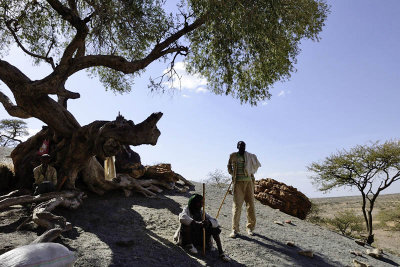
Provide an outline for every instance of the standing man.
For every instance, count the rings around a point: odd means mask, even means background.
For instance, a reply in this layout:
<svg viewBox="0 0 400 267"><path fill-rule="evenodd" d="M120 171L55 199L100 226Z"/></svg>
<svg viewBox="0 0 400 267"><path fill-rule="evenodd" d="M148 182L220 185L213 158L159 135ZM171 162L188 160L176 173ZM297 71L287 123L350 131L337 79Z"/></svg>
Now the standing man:
<svg viewBox="0 0 400 267"><path fill-rule="evenodd" d="M240 218L243 201L246 201L247 215L247 224L246 226L248 235L254 235L254 230L256 222L254 202L254 182L255 180L254 175L259 167L261 167L256 155L246 152L246 143L240 140L237 144L238 152L231 153L228 164L228 171L232 176L234 188L233 186L232 228L232 232L229 236L234 239L238 234L240 232L239 227Z"/></svg>
<svg viewBox="0 0 400 267"><path fill-rule="evenodd" d="M55 168L49 165L51 158L49 154L43 154L41 157L41 162L42 164L37 167L33 169L34 179L35 179L34 186L34 195L55 191L57 184L57 173Z"/></svg>

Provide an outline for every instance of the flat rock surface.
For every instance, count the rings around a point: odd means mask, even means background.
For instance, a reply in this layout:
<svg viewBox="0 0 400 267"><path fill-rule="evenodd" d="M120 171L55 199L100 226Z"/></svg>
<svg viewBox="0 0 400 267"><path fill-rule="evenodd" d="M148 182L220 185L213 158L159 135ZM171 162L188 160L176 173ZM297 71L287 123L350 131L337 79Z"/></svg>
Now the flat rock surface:
<svg viewBox="0 0 400 267"><path fill-rule="evenodd" d="M245 210L243 206L241 225L241 235L235 239L230 238L232 195L228 196L218 218L222 229L221 237L224 249L233 261L227 264L219 260L216 252L208 252L206 257L190 255L173 243L172 237L178 225L178 216L183 206L187 204L189 194L166 193L157 199L151 199L136 195L128 198L124 197L122 192L113 192L102 197L90 194L79 209L75 211L59 209L54 213L64 216L73 224L74 228L56 240L75 252L79 258L74 266L232 266L350 266L354 258L374 266L400 266L400 257L383 252L383 259L375 259L365 254L358 256L351 254L352 250L367 250L368 246L364 248L356 244L354 240L265 206L256 201L257 224L254 236L247 236L245 229ZM0 212L0 253L17 246L26 244L33 240L40 232L25 231L15 232L16 222L23 213L21 208L16 207L12 210ZM216 214L226 189L215 186L206 186L206 211L214 217ZM314 258L308 258L297 253L302 250L311 250ZM276 225L274 221L285 221L290 219L292 224ZM201 194L201 184L195 183L197 192ZM286 246L287 241L295 242L295 247Z"/></svg>

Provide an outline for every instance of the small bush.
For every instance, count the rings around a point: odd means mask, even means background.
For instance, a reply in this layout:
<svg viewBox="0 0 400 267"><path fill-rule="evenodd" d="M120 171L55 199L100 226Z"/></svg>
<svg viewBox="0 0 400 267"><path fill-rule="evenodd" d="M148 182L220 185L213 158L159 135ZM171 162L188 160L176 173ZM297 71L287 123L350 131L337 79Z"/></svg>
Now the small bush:
<svg viewBox="0 0 400 267"><path fill-rule="evenodd" d="M363 220L362 216L358 216L354 214L354 212L348 210L340 212L339 213L335 215L333 219L327 219L327 223L334 227L335 229L340 231L343 235L348 236L354 236L356 232L357 233L361 232L363 229Z"/></svg>
<svg viewBox="0 0 400 267"><path fill-rule="evenodd" d="M216 185L219 187L225 187L231 180L230 176L226 173L219 169L217 169L212 172L209 172L205 181L208 184Z"/></svg>
<svg viewBox="0 0 400 267"><path fill-rule="evenodd" d="M312 202L311 203L311 208L306 218L306 220L310 222L315 224L322 225L326 224L326 219L321 217L320 215L321 209L316 203Z"/></svg>
<svg viewBox="0 0 400 267"><path fill-rule="evenodd" d="M377 218L380 222L380 226L383 228L394 231L400 231L400 203L397 207L388 209L384 209L380 210L377 216Z"/></svg>

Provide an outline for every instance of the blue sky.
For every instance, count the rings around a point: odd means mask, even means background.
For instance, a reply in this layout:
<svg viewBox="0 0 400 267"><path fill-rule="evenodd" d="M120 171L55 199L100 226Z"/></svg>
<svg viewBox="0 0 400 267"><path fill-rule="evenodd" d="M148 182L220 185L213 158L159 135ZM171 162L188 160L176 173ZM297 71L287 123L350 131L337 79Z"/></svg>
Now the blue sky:
<svg viewBox="0 0 400 267"><path fill-rule="evenodd" d="M199 181L206 178L208 173L216 169L226 169L229 153L236 151L236 142L243 139L247 144L247 150L257 155L262 166L256 175L257 179L269 177L296 187L310 197L354 195L358 192L345 189L336 190L324 195L313 186L305 167L312 162L322 160L331 153L371 141L394 139L399 137L400 130L398 100L400 96L400 54L398 49L400 42L400 0L385 1L327 1L331 6L331 11L319 42L303 41L295 72L289 81L275 84L271 100L254 107L243 105L230 97L213 95L206 90L206 82L198 77L183 76L181 90L172 90L165 94L150 93L147 86L150 77L160 76L166 67L163 63L153 63L142 76L136 80L131 93L120 95L105 91L102 85L95 79L89 79L83 71L68 79L67 88L81 93L81 99L69 101L69 109L82 125L98 120L112 120L120 112L127 118L139 123L153 112L162 111L164 115L158 125L162 133L156 146L143 146L132 148L140 154L144 164L167 162L172 164L173 170L192 180ZM6 59L22 69L31 79L42 78L49 70L44 66L34 68L29 60L14 48ZM29 127L34 130L41 128L42 123L35 119L28 119ZM400 182L383 192L390 193L400 193ZM0 108L0 118L9 117L4 108ZM0 84L0 89L8 94L4 84Z"/></svg>

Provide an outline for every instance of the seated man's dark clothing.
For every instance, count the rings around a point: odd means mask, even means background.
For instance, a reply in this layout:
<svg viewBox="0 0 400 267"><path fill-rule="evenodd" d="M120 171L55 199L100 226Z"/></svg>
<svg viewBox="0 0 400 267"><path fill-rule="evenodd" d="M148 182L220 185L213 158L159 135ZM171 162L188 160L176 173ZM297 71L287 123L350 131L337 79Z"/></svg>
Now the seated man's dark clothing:
<svg viewBox="0 0 400 267"><path fill-rule="evenodd" d="M194 246L199 248L203 246L203 228L205 229L206 235L206 248L211 249L212 247L212 242L211 235L216 242L218 249L220 255L225 257L223 252L219 235L221 232L217 220L206 213L206 219L202 221L202 196L195 193L189 200L188 204L179 215L179 219L180 225L175 234L174 239L176 243L186 248L189 248L191 252L195 253L198 251L192 247Z"/></svg>
<svg viewBox="0 0 400 267"><path fill-rule="evenodd" d="M41 162L42 164L35 168L34 168L33 172L35 181L33 186L35 191L34 195L55 191L57 183L57 172L55 168L49 165L50 160L50 156L47 154L43 154L41 157Z"/></svg>
<svg viewBox="0 0 400 267"><path fill-rule="evenodd" d="M202 225L198 224L192 222L189 226L182 224L180 229L182 237L182 244L180 245L184 246L192 244L197 247L199 247L203 246L203 229ZM218 235L222 232L221 231L219 227L212 227L211 223L210 223L205 227L206 237L206 248L209 249L213 246L212 245L211 236ZM197 221L201 221L201 215L199 220L195 219ZM193 217L196 218L196 216Z"/></svg>
<svg viewBox="0 0 400 267"><path fill-rule="evenodd" d="M49 181L45 181L35 186L34 191L34 195L38 195L51 192L54 192L56 189L53 183Z"/></svg>

